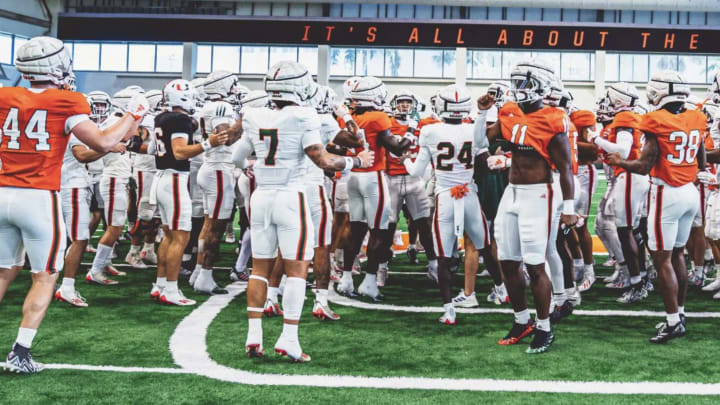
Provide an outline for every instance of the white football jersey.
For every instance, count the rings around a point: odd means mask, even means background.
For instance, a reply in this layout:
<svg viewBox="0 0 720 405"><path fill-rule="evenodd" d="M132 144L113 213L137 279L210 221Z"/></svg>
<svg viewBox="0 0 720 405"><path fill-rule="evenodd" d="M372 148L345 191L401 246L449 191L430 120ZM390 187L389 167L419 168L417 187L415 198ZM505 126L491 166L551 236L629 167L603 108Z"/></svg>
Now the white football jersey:
<svg viewBox="0 0 720 405"><path fill-rule="evenodd" d="M103 176L108 177L112 177L125 179L129 179L132 175L132 163L128 152L124 153L107 153L102 159L104 165ZM120 120L121 118L113 115L103 122L101 129L105 129L111 126Z"/></svg>
<svg viewBox="0 0 720 405"><path fill-rule="evenodd" d="M474 159L479 150L476 139L474 127L472 124L459 124L455 125L444 123L436 123L422 127L419 140L420 150L416 162L405 161L406 168L412 175L423 175L426 165L431 161L434 167L436 180L435 187L436 194L458 185L473 184Z"/></svg>
<svg viewBox="0 0 720 405"><path fill-rule="evenodd" d="M197 172L204 162L205 158L205 153L201 153L197 155L188 159L190 162L190 172ZM198 129L194 132L193 137L194 142L199 144L203 141L202 132L198 124ZM200 121L200 112L196 112L191 116L199 123Z"/></svg>
<svg viewBox="0 0 720 405"><path fill-rule="evenodd" d="M220 145L209 150L204 153L204 162L214 170L233 170L232 159L232 150L230 146ZM199 111L198 121L202 127L204 125L205 133L209 135L213 130L211 122L213 118L218 117L218 107L228 104L219 99L218 101L209 101L204 104L203 108ZM221 112L224 116L233 113L233 111Z"/></svg>
<svg viewBox="0 0 720 405"><path fill-rule="evenodd" d="M318 115L321 125L320 133L322 145L325 146L335 138L340 130L338 123L332 116L331 114L320 114ZM325 175L323 170L315 165L309 157L306 157L308 166L307 184L310 186L318 186L324 184Z"/></svg>
<svg viewBox="0 0 720 405"><path fill-rule="evenodd" d="M271 110L267 108L248 109L243 118L244 133L237 146L234 157L234 161L242 161L255 151L257 159L254 165L254 172L258 188L273 188L286 189L290 188L304 192L308 166L304 149L312 145L322 144L320 132L321 124L316 111L311 107L289 106L278 110Z"/></svg>
<svg viewBox="0 0 720 405"><path fill-rule="evenodd" d="M73 147L80 146L89 149L85 144L73 135L71 135L64 155L62 168L61 171L61 188L90 188L90 180L87 168L75 158L72 152Z"/></svg>
<svg viewBox="0 0 720 405"><path fill-rule="evenodd" d="M152 172L156 171L155 156L154 154L146 154L136 153L133 154L132 165L134 170L137 171ZM140 126L146 128L152 135L154 131L154 115L148 114L144 117ZM150 140L147 140L146 143L150 143Z"/></svg>

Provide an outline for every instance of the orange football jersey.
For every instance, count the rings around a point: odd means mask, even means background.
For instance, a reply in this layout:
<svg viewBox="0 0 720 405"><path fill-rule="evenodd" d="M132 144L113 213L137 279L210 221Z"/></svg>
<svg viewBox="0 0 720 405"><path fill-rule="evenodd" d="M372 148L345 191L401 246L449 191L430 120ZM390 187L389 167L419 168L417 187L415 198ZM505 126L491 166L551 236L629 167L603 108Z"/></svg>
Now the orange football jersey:
<svg viewBox="0 0 720 405"><path fill-rule="evenodd" d="M628 128L632 129L632 134L633 140L627 160L636 160L640 157L644 141L644 134L639 128L640 123L642 116L630 111L623 111L617 114L616 114L612 122L606 127L607 131L606 133L608 141L615 143L617 142L617 128ZM613 172L615 176L625 172L625 169L613 165Z"/></svg>
<svg viewBox="0 0 720 405"><path fill-rule="evenodd" d="M576 127L570 120L570 128L568 132L568 136L570 147L571 161L571 165L572 173L576 175L578 172L579 161L578 156L578 143L577 145L579 135Z"/></svg>
<svg viewBox="0 0 720 405"><path fill-rule="evenodd" d="M84 96L80 93L56 89L47 89L41 92L34 92L28 89L19 87L0 88L0 186L18 187L56 191L60 189L62 162L69 138L65 128L67 119L72 116L90 113L90 107Z"/></svg>
<svg viewBox="0 0 720 405"><path fill-rule="evenodd" d="M651 170L650 175L662 180L670 186L677 187L693 182L696 178L698 168L696 159L701 142L705 142L707 121L705 115L697 110L688 110L679 114L674 114L664 109L660 109L644 115L640 123L640 130L646 133L654 134L657 138L659 150L658 156Z"/></svg>
<svg viewBox="0 0 720 405"><path fill-rule="evenodd" d="M507 102L498 113L498 118L500 122L503 138L516 145L521 150L534 150L542 156L548 164L552 166L548 148L550 142L556 134L569 132L569 120L564 111L558 108L546 107L526 115L515 102Z"/></svg>
<svg viewBox="0 0 720 405"><path fill-rule="evenodd" d="M590 111L586 110L577 110L570 114L570 119L573 124L579 129L586 127L594 127L596 124L596 119L595 114Z"/></svg>
<svg viewBox="0 0 720 405"><path fill-rule="evenodd" d="M386 173L391 176L402 175L407 175L408 173L404 165L399 162L399 158L395 157L388 151L387 152ZM391 121L392 125L390 129L391 134L404 136L408 129L408 125L400 124L396 119L392 118ZM432 117L427 117L419 121L415 132L415 136L419 136L419 131L423 126L434 123L439 122L439 121ZM416 158L420 148L418 143L416 141L416 144L408 149L411 155L412 162Z"/></svg>
<svg viewBox="0 0 720 405"><path fill-rule="evenodd" d="M360 129L364 131L364 136L370 150L374 151L374 162L372 166L367 168L355 168L351 171L358 172L369 172L386 170L386 156L385 149L378 141L378 134L383 131L391 129L391 121L387 114L381 111L368 111L362 114L353 115L353 119ZM357 152L364 150L363 146L354 149Z"/></svg>

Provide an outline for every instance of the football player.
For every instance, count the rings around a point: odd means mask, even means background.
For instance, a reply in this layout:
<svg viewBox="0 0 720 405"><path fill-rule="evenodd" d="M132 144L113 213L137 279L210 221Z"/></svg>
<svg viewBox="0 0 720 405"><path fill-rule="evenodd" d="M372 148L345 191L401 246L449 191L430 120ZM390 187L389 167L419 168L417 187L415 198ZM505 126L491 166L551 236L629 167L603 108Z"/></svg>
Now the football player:
<svg viewBox="0 0 720 405"><path fill-rule="evenodd" d="M61 41L50 37L34 37L16 50L15 67L30 84L30 88L6 87L0 89L0 120L6 140L0 144L0 213L0 301L23 265L27 253L32 274L32 285L26 297L17 338L2 368L19 373L36 373L43 370L43 366L35 362L30 353L32 343L52 298L58 272L62 270L66 238L59 194L63 156L71 134L94 150L105 153L137 131L137 125L148 108L147 101L140 95L134 97L128 104L127 112L116 123L101 130L89 119L90 109L83 94L63 90L72 71L71 52Z"/></svg>
<svg viewBox="0 0 720 405"><path fill-rule="evenodd" d="M197 125L191 116L195 107L194 91L191 84L187 80L177 79L168 83L163 90L164 98L170 111L164 112L155 117L154 144L158 174L150 195L151 204L158 206L163 226L164 237L158 249L157 277L150 294L151 298L157 299L162 303L170 305L187 306L193 305L197 302L184 296L177 283L183 252L190 238L192 206L189 190L190 159L214 148L224 145L228 138L227 134L210 134L206 140L197 144L193 138Z"/></svg>
<svg viewBox="0 0 720 405"><path fill-rule="evenodd" d="M91 196L90 208L91 214L89 235L93 235L102 221L105 229L107 226L104 215L104 204L100 192L100 183L104 166L101 158L86 164L91 184ZM88 98L92 101L90 119L100 126L110 115L112 108L111 99L109 95L102 91L93 91L88 94ZM86 251L95 254L96 250L89 242Z"/></svg>
<svg viewBox="0 0 720 405"><path fill-rule="evenodd" d="M534 333L534 338L526 353L534 354L546 352L554 340L549 317L551 298L551 285L545 270L545 261L553 214L556 209L553 193L551 165L557 167L563 196L560 223L565 228L574 226L577 220L574 210L574 186L572 173L570 145L568 139L569 121L562 110L543 106L543 99L550 91L552 80L551 69L532 61L518 64L511 73L511 86L517 102L506 103L499 112L498 122L487 129L489 140L501 136L513 145L513 161L510 171L510 183L503 194L494 226L498 249L498 255L513 309L515 318L510 332L497 343L504 345L516 344L525 337ZM537 323L532 324L525 295L525 279L520 267L522 261L525 265L530 276L537 313ZM486 95L477 100L479 110L487 110L493 105L492 96ZM480 115L475 123L482 130L485 124Z"/></svg>
<svg viewBox="0 0 720 405"><path fill-rule="evenodd" d="M326 152L320 137L320 122L314 109L306 106L314 84L308 70L299 63L287 61L274 64L265 77L265 89L278 110L264 108L250 109L243 115L243 119L227 132L246 132L235 148L233 160L243 167L247 158L254 151L258 159L253 168L258 187L250 200L253 261L253 269L248 284L247 294L249 325L245 351L249 357L263 356L262 317L266 296L267 280L280 250L284 269L287 278L283 295L284 322L283 331L275 345L275 352L298 362L310 362L310 356L302 352L297 331L305 295L307 270L313 253L310 247L312 243L313 225L306 197L307 156L321 169L342 170L371 166L373 159L372 151L364 151L354 158L332 155Z"/></svg>
<svg viewBox="0 0 720 405"><path fill-rule="evenodd" d="M651 176L651 192L648 221L649 247L659 276L660 290L665 305L666 321L657 329L657 335L650 339L650 343L665 343L674 338L684 336L686 332L684 310L688 281L688 277L685 265L684 251L698 207L699 193L692 183L697 179L715 177L707 172L698 172L698 168L705 169L706 163L704 139L707 134L705 117L700 111L686 109L684 103L690 93L690 87L678 72L665 71L652 74L646 90L648 101L656 109L644 115L638 127L645 135L645 143L640 157L636 160L627 160L618 152L608 156L609 163L632 173Z"/></svg>
<svg viewBox="0 0 720 405"><path fill-rule="evenodd" d="M470 91L464 86L450 85L439 92L435 100L437 113L443 122L425 126L420 132L419 152L415 163L409 154L404 155L403 163L410 176L421 176L431 161L435 169L435 213L433 218L434 242L438 256L438 279L445 312L439 320L443 324L456 325L456 315L451 295L452 274L451 269L454 246L459 243L459 239L465 232L480 252L488 249L490 245L489 229L480 205L473 181L473 165L476 153L483 148L487 148L487 140L483 132L474 130L473 125L462 122L469 117L472 107L472 97Z"/></svg>

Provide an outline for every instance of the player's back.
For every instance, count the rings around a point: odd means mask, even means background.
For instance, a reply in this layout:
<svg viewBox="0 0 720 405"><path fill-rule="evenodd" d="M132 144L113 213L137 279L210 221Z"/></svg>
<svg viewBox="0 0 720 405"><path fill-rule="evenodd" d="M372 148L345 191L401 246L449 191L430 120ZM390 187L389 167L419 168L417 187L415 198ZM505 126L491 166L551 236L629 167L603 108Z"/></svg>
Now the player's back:
<svg viewBox="0 0 720 405"><path fill-rule="evenodd" d="M254 169L258 187L280 187L284 186L304 189L304 181L308 168L304 150L304 139L310 132L319 137L320 122L316 112L313 108L296 106L288 106L278 110L271 110L267 108L259 108L249 109L243 117L244 136L248 136L257 157Z"/></svg>
<svg viewBox="0 0 720 405"><path fill-rule="evenodd" d="M428 148L431 155L436 177L436 194L455 186L467 184L472 182L474 172L473 167L475 146L474 141L474 126L470 124L458 124L436 123L422 127L420 134L420 148Z"/></svg>
<svg viewBox="0 0 720 405"><path fill-rule="evenodd" d="M643 132L656 135L658 146L658 157L650 172L651 176L660 179L670 186L677 187L695 181L698 169L696 159L700 145L707 135L705 114L697 110L687 110L678 114L674 114L665 109L660 109L644 115L639 127Z"/></svg>
<svg viewBox="0 0 720 405"><path fill-rule="evenodd" d="M89 104L82 94L58 89L29 89L17 87L0 88L0 123L2 130L2 139L0 139L0 186L17 187L48 190L60 190L61 171L64 154L67 146L69 130L78 123L87 119L90 112Z"/></svg>
<svg viewBox="0 0 720 405"><path fill-rule="evenodd" d="M199 125L204 134L204 137L208 136L213 132L212 123L212 119L219 116L224 116L232 111L225 111L228 107L228 103L221 100L215 101L207 101L199 113ZM232 170L232 151L230 147L225 145L220 145L209 150L204 153L204 162L216 169L223 169Z"/></svg>
<svg viewBox="0 0 720 405"><path fill-rule="evenodd" d="M375 153L374 161L373 165L367 168L355 168L351 170L354 172L374 172L386 169L386 154L385 149L378 140L378 134L385 130L389 130L392 125L390 119L386 113L382 111L376 111L367 111L361 114L354 114L353 119L356 123L363 133L369 149ZM356 151L361 151L365 148L355 148Z"/></svg>

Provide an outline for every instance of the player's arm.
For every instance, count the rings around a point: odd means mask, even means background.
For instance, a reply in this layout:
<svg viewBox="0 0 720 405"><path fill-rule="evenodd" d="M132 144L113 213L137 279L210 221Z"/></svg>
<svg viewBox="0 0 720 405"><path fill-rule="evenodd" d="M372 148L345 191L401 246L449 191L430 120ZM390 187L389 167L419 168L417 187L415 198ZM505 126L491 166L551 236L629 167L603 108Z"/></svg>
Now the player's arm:
<svg viewBox="0 0 720 405"><path fill-rule="evenodd" d="M560 133L553 137L548 146L548 150L550 158L555 165L560 175L560 185L563 196L563 202L561 218L561 223L567 227L573 227L577 221L577 217L574 211L574 181L572 173L572 168L570 146L569 140L566 133Z"/></svg>
<svg viewBox="0 0 720 405"><path fill-rule="evenodd" d="M198 144L188 145L189 133L178 132L171 135L172 149L174 156L176 160L186 160L196 156L214 147L225 144L229 137L228 132L216 133L210 134L206 140Z"/></svg>
<svg viewBox="0 0 720 405"><path fill-rule="evenodd" d="M612 153L608 155L608 163L612 165L616 165L629 171L643 175L649 174L649 173L659 154L659 148L656 135L651 133L645 132L645 141L640 158L636 160L631 161L623 159L619 153Z"/></svg>
<svg viewBox="0 0 720 405"><path fill-rule="evenodd" d="M714 149L712 150L706 151L706 157L707 163L716 164L720 164L720 149Z"/></svg>
<svg viewBox="0 0 720 405"><path fill-rule="evenodd" d="M391 134L390 130L389 129L379 132L377 138L379 143L392 153L397 156L402 155L410 146L413 140L406 138L402 138L399 140Z"/></svg>
<svg viewBox="0 0 720 405"><path fill-rule="evenodd" d="M138 127L144 115L149 109L149 105L146 99L143 95L138 94L131 99L126 109L127 111L120 120L106 129L102 130L93 122L89 119L85 119L70 128L66 128L68 133L72 132L78 139L92 149L99 152L107 153L111 151L113 147L122 141L127 140L138 132Z"/></svg>
<svg viewBox="0 0 720 405"><path fill-rule="evenodd" d="M698 152L696 156L697 163L699 168L699 170L703 171L707 169L707 156L705 147L705 143L701 141L699 144L699 147Z"/></svg>
<svg viewBox="0 0 720 405"><path fill-rule="evenodd" d="M499 120L487 127L486 120L487 112L493 105L494 99L490 94L486 94L477 99L478 116L476 118L474 126L474 135L476 144L489 143L492 142L501 137L501 126ZM483 139L485 141L479 141Z"/></svg>
<svg viewBox="0 0 720 405"><path fill-rule="evenodd" d="M356 157L344 157L328 153L321 144L312 144L304 149L307 156L313 161L315 165L324 170L347 171L353 168L360 168L372 166L374 159L374 152L370 151L361 151Z"/></svg>
<svg viewBox="0 0 720 405"><path fill-rule="evenodd" d="M246 169L250 166L250 162L248 162L247 158L250 157L254 150L254 148L249 136L245 135L247 136L241 138L239 142L237 142L233 148L233 152L232 159L233 163L238 167L242 169Z"/></svg>
<svg viewBox="0 0 720 405"><path fill-rule="evenodd" d="M593 142L606 152L611 153L619 153L623 159L627 159L630 153L633 142L632 128L616 128L617 139L615 143L601 137L594 138Z"/></svg>
<svg viewBox="0 0 720 405"><path fill-rule="evenodd" d="M414 162L412 160L408 154L401 156L400 160L403 164L410 175L415 176L422 176L425 172L427 166L430 162L432 158L428 148L426 147L421 147L418 153L418 155Z"/></svg>
<svg viewBox="0 0 720 405"><path fill-rule="evenodd" d="M331 142L327 145L326 146L326 150L330 153L342 156L345 156L348 150L348 148L338 145L335 144Z"/></svg>
<svg viewBox="0 0 720 405"><path fill-rule="evenodd" d="M71 148L71 152L77 161L84 164L93 162L101 158L108 153L98 152L87 147L83 145L76 145ZM123 153L127 150L123 143L119 143L114 146L110 152L117 153Z"/></svg>
<svg viewBox="0 0 720 405"><path fill-rule="evenodd" d="M346 128L340 130L333 140L332 142L343 147L352 148L363 146L363 138L359 130L359 128L352 118L347 107L343 104L336 104L333 108L334 114L339 117L342 117L346 125Z"/></svg>
<svg viewBox="0 0 720 405"><path fill-rule="evenodd" d="M236 142L236 141L240 139L244 131L242 123L243 121L242 116L240 119L236 120L234 124L225 130L231 142L228 143L232 144Z"/></svg>

